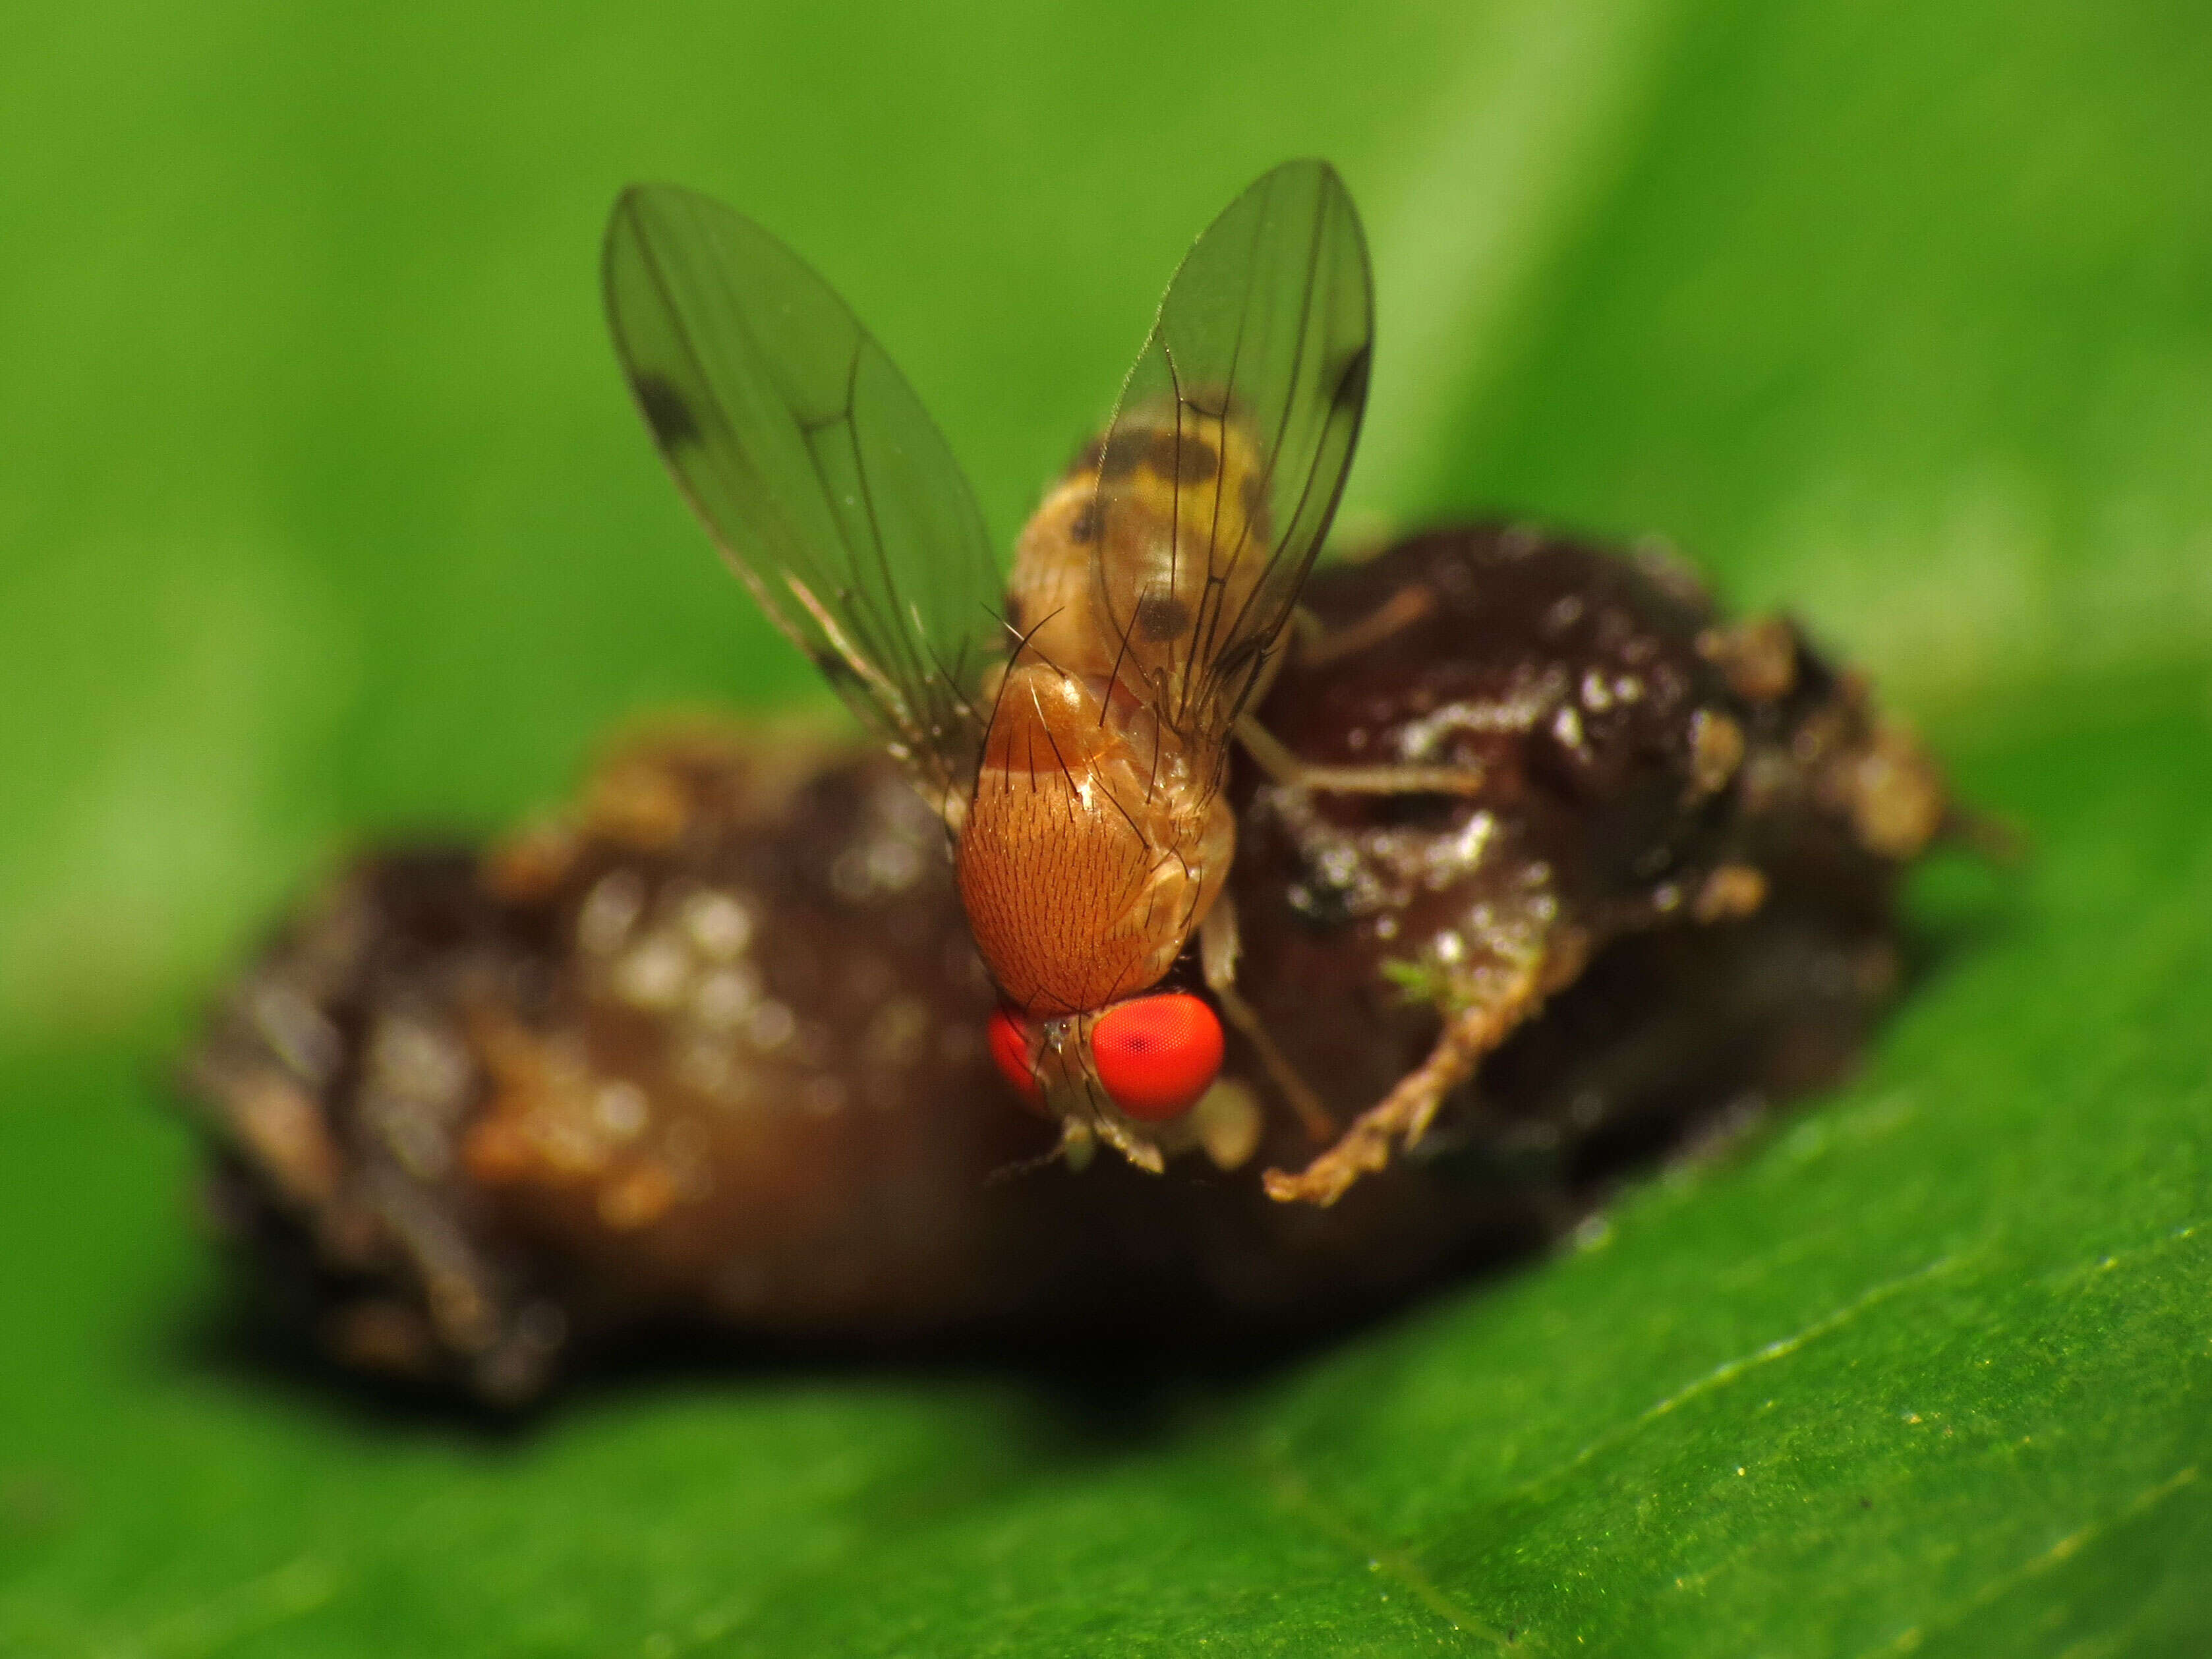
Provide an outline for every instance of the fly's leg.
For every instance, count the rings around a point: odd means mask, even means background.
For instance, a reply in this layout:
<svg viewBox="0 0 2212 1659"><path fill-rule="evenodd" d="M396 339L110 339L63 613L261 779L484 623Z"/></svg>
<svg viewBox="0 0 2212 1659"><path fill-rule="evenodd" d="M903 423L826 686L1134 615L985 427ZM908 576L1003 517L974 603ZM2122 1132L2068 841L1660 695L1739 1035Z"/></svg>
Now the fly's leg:
<svg viewBox="0 0 2212 1659"><path fill-rule="evenodd" d="M1542 1001L1538 963L1517 971L1498 992L1449 1016L1431 1054L1300 1173L1268 1170L1263 1184L1274 1200L1331 1206L1363 1175L1384 1169L1395 1149L1419 1139L1447 1097L1472 1074L1478 1062ZM1480 766L1441 767L1398 763L1358 766L1317 765L1303 760L1249 714L1237 719L1236 735L1264 772L1278 785L1328 792L1375 794L1438 793L1467 796L1480 793L1486 777ZM1431 589L1405 588L1362 620L1328 635L1309 612L1298 612L1297 653L1306 665L1325 665L1373 647L1429 616L1435 605ZM1249 1032L1255 1030L1249 1009L1224 995L1224 1006ZM1273 1051L1255 1034L1264 1060Z"/></svg>
<svg viewBox="0 0 2212 1659"><path fill-rule="evenodd" d="M1317 765L1303 760L1248 714L1238 717L1235 729L1239 740L1272 781L1279 785L1327 792L1378 794L1435 793L1468 795L1480 793L1486 779L1480 767L1437 767L1398 763L1358 766Z"/></svg>
<svg viewBox="0 0 2212 1659"><path fill-rule="evenodd" d="M1481 790L1485 775L1480 767L1430 767L1398 763L1364 766L1317 765L1303 760L1248 714L1238 717L1235 728L1238 738L1272 781L1279 785L1331 792L1378 794L1436 793L1472 795ZM1428 617L1436 605L1434 591L1423 586L1401 589L1365 617L1331 634L1309 610L1295 612L1296 656L1306 666L1322 666L1377 645Z"/></svg>
<svg viewBox="0 0 2212 1659"><path fill-rule="evenodd" d="M1329 633L1311 611L1300 607L1294 614L1297 658L1308 667L1324 666L1361 652L1426 618L1435 610L1435 591L1428 586L1402 587L1360 620Z"/></svg>
<svg viewBox="0 0 2212 1659"><path fill-rule="evenodd" d="M1334 1203L1361 1176L1382 1170L1398 1148L1413 1145L1424 1134L1444 1099L1474 1073L1477 1063L1538 1006L1543 999L1539 960L1518 970L1497 994L1450 1016L1431 1054L1376 1104L1358 1117L1335 1144L1298 1173L1267 1170L1262 1179L1269 1197L1282 1202L1302 1201L1325 1207Z"/></svg>
<svg viewBox="0 0 2212 1659"><path fill-rule="evenodd" d="M1250 1042L1273 1082L1287 1100L1315 1146L1325 1146L1337 1135L1338 1125L1318 1097L1275 1044L1257 1013L1236 988L1236 971L1241 945L1232 897L1223 891L1209 910L1200 927L1200 962L1205 981L1231 1019Z"/></svg>

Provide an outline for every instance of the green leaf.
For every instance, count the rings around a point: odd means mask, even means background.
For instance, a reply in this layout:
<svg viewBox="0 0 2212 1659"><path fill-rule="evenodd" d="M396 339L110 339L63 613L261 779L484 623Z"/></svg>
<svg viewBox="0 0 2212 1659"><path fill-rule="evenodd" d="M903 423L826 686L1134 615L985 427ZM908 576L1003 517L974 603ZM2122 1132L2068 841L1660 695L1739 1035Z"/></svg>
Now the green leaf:
<svg viewBox="0 0 2212 1659"><path fill-rule="evenodd" d="M1304 15L1279 6L929 16L505 11L50 10L17 21L0 74L1 309L11 365L0 392L0 1652L58 1655L1369 1653L2158 1654L2212 1640L2212 35L2185 8L2030 4L1498 4ZM1374 225L1382 347L1355 507L1402 521L1480 502L1684 544L1746 604L1786 603L1881 673L1981 801L2032 839L2022 871L1931 867L1913 892L1927 969L1851 1085L1735 1149L1647 1180L1574 1247L1255 1378L1076 1390L1012 1370L830 1369L631 1378L515 1431L400 1414L243 1363L204 1338L220 1277L180 1200L192 1152L155 1079L225 952L341 841L398 821L494 824L551 795L608 721L670 701L795 695L805 673L716 568L635 430L592 310L593 238L617 182L671 176L743 202L839 283L938 410L1000 533L1106 404L1182 240L1261 167L1313 149L1339 161Z"/></svg>

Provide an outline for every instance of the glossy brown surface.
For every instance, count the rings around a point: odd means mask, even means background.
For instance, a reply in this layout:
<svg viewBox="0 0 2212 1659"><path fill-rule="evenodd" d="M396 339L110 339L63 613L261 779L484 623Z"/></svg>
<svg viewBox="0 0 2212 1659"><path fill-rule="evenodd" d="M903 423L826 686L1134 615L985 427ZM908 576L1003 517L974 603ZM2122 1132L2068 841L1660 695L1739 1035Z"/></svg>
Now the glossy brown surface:
<svg viewBox="0 0 2212 1659"><path fill-rule="evenodd" d="M1441 532L1315 578L1310 603L1350 651L1286 670L1264 713L1279 738L1315 762L1480 764L1476 799L1325 797L1238 775L1241 986L1304 1079L1347 1121L1425 1060L1445 1021L1520 974L1540 1006L1449 1100L1425 1139L1327 1210L1270 1201L1261 1170L1298 1168L1316 1150L1233 1032L1224 1075L1265 1107L1257 1147L1195 1127L1160 1178L1120 1165L1018 1167L1054 1139L996 1073L982 1042L993 995L962 919L943 830L886 760L838 757L757 732L694 732L634 744L600 769L575 808L493 850L401 850L368 859L309 906L230 994L191 1068L227 1214L260 1284L342 1361L514 1401L538 1394L568 1359L653 1327L782 1340L1120 1339L1215 1345L1323 1328L1376 1308L1444 1269L1529 1246L1581 1213L1621 1171L1713 1124L1838 1075L1901 975L1890 900L1898 870L1945 822L1942 787L1915 746L1783 623L1721 626L1680 568L1487 527ZM1196 987L1188 957L1168 982Z"/></svg>
<svg viewBox="0 0 2212 1659"><path fill-rule="evenodd" d="M1261 787L1240 813L1242 857L1290 876L1246 921L1254 1000L1294 1064L1345 1119L1368 1108L1430 1057L1437 1009L1457 1011L1485 1046L1535 1012L1618 939L1656 929L1706 927L1813 891L1827 906L1879 927L1895 860L1917 854L1936 832L1945 810L1942 784L1903 731L1881 720L1855 680L1833 673L1780 621L1718 627L1693 577L1673 562L1614 557L1518 529L1421 536L1314 586L1310 603L1327 630L1352 638L1395 597L1424 596L1414 618L1318 670L1285 676L1264 712L1271 729L1312 763L1438 764L1480 769L1486 786L1475 799L1371 797ZM1313 1019L1311 988L1335 974L1360 1018ZM1763 640L1758 675L1741 672L1745 637ZM1377 1145L1361 1167L1378 1168L1389 1148Z"/></svg>

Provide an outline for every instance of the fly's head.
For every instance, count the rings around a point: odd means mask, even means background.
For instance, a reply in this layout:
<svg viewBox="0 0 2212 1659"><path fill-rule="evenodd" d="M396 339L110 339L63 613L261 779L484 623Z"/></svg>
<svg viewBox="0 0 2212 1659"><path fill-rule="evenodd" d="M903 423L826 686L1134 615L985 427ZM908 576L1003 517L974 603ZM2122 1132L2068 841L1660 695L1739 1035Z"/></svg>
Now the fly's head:
<svg viewBox="0 0 2212 1659"><path fill-rule="evenodd" d="M1036 1018L1004 1005L990 1020L989 1045L994 1062L1022 1097L1060 1124L1060 1155L1077 1168L1085 1163L1102 1140L1139 1167L1158 1174L1163 1167L1160 1132L1189 1113L1213 1085L1224 1056L1224 1036L1218 1018L1204 999L1182 992L1158 992L1125 1000L1094 1012Z"/></svg>

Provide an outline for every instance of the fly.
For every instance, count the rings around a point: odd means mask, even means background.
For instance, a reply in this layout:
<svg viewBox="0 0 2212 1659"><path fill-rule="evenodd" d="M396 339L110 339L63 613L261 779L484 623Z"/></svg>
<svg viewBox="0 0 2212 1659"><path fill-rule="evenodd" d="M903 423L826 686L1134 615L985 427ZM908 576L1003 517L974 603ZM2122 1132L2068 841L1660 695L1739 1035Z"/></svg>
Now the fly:
<svg viewBox="0 0 2212 1659"><path fill-rule="evenodd" d="M1339 1129L1236 991L1237 919L1224 893L1237 830L1225 787L1233 741L1279 781L1373 793L1473 793L1481 775L1453 768L1307 766L1267 735L1251 715L1290 648L1330 649L1296 622L1299 594L1343 491L1364 410L1374 325L1370 262L1358 213L1334 168L1311 159L1279 166L1248 187L1200 236L1177 269L1104 433L1052 488L1021 534L1003 584L971 488L914 392L830 286L775 237L724 205L673 186L632 187L616 204L605 248L605 292L617 349L639 405L678 485L755 598L900 761L948 825L965 914L1002 998L988 1042L1009 1082L1057 1119L1071 1163L1103 1140L1145 1169L1162 1168L1161 1134L1214 1085L1224 1044L1213 1003L1161 984L1194 937L1206 989L1242 1030L1317 1146ZM1418 1134L1442 1092L1396 1115L1394 1139Z"/></svg>

